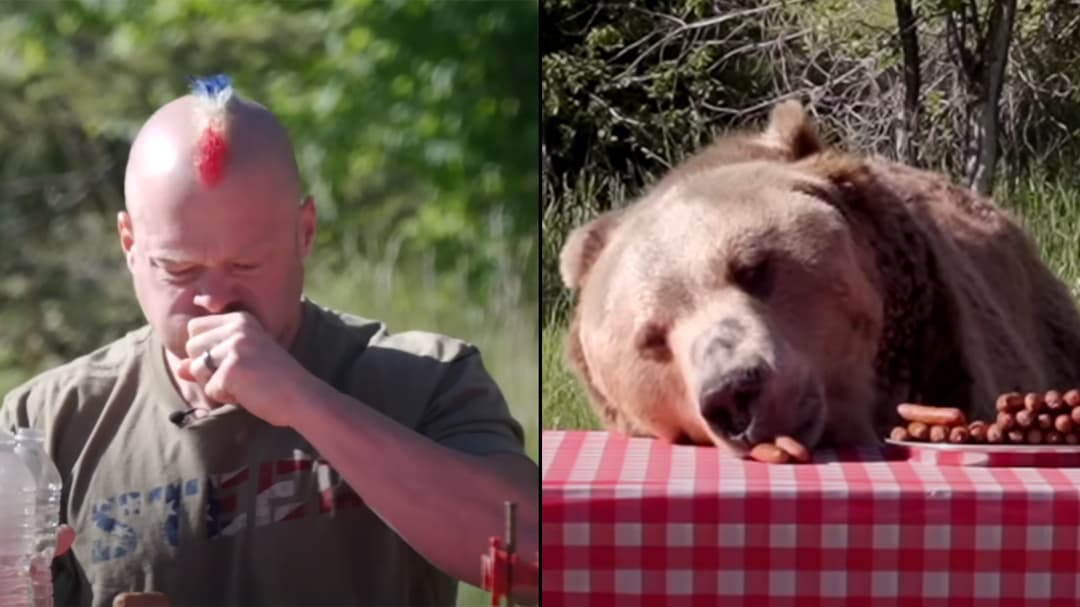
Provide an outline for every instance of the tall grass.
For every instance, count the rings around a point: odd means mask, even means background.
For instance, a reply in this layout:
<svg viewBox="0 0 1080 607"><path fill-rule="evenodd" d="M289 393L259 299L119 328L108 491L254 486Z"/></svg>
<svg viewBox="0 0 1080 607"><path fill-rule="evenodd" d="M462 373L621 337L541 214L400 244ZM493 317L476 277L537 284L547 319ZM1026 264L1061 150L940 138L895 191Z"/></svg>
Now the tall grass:
<svg viewBox="0 0 1080 607"><path fill-rule="evenodd" d="M600 422L586 401L584 389L571 371L563 354L566 329L561 323L553 322L545 325L542 334L543 351L542 358L542 386L541 405L544 429L600 429Z"/></svg>
<svg viewBox="0 0 1080 607"><path fill-rule="evenodd" d="M1067 176L1047 178L1038 169L1010 184L1002 183L995 196L1003 207L1011 211L1031 233L1043 258L1051 269L1070 289L1074 297L1080 300L1080 177Z"/></svg>
<svg viewBox="0 0 1080 607"><path fill-rule="evenodd" d="M571 303L569 295L563 288L558 269L559 254L568 233L575 227L583 223L605 210L621 206L632 194L619 179L584 172L576 178L574 183L557 182L545 176L542 183L544 205L541 220L541 243L542 249L541 284L542 312L544 325L565 317Z"/></svg>
<svg viewBox="0 0 1080 607"><path fill-rule="evenodd" d="M542 184L545 204L541 220L541 232L543 259L541 270L543 310L541 377L541 405L543 429L600 429L600 422L589 406L583 388L568 366L565 356L566 321L574 301L571 293L564 288L558 269L559 253L570 231L607 209L622 206L633 194L617 179L586 171L581 173L574 184L556 182L545 177Z"/></svg>

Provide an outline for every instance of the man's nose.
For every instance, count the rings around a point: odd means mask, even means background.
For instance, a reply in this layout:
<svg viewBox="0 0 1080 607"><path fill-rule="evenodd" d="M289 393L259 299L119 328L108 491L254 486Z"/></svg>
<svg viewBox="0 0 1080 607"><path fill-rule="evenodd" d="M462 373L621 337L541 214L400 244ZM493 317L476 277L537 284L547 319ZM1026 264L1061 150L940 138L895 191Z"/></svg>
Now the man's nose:
<svg viewBox="0 0 1080 607"><path fill-rule="evenodd" d="M210 314L220 314L228 312L239 307L235 286L228 277L214 271L206 271L200 278L193 300L195 305L205 310Z"/></svg>

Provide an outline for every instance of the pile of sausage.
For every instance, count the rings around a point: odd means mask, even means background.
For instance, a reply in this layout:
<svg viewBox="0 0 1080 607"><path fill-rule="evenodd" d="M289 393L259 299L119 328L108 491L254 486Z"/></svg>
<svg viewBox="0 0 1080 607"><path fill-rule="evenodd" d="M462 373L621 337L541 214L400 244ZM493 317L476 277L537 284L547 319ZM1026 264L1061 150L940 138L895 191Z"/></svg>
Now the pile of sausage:
<svg viewBox="0 0 1080 607"><path fill-rule="evenodd" d="M1080 390L1073 389L1063 393L1053 390L1042 393L1022 393L1014 392L1002 394L996 401L996 418L993 422L975 421L968 423L962 411L956 408L928 406L908 403L900 404L897 409L900 416L906 423L892 429L890 438L897 441L1006 444L1048 445L1080 445Z"/></svg>

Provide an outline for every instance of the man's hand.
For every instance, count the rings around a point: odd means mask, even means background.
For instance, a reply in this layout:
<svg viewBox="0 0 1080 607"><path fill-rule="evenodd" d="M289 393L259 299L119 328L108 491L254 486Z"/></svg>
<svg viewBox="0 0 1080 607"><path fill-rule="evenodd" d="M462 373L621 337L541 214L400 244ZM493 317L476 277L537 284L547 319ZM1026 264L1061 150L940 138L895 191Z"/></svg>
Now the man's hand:
<svg viewBox="0 0 1080 607"><path fill-rule="evenodd" d="M65 524L61 524L58 529L54 556L57 557L61 556L69 550L75 539L75 532L73 528Z"/></svg>
<svg viewBox="0 0 1080 607"><path fill-rule="evenodd" d="M74 541L75 537L75 532L73 528L65 524L60 524L57 530L55 544L52 557L54 559L63 555L68 552ZM30 564L31 575L36 579L38 574L49 569L51 564L44 552L37 552L31 557Z"/></svg>
<svg viewBox="0 0 1080 607"><path fill-rule="evenodd" d="M172 603L168 596L160 592L124 592L115 596L111 607L171 607Z"/></svg>
<svg viewBox="0 0 1080 607"><path fill-rule="evenodd" d="M294 384L309 375L292 356L268 334L256 318L247 312L233 312L225 314L199 317L189 321L186 348L189 357L181 363L177 373L181 378L199 383L209 398L222 403L236 403L251 413L276 426L291 426L289 399L283 397ZM209 350L210 356L209 367L205 355Z"/></svg>

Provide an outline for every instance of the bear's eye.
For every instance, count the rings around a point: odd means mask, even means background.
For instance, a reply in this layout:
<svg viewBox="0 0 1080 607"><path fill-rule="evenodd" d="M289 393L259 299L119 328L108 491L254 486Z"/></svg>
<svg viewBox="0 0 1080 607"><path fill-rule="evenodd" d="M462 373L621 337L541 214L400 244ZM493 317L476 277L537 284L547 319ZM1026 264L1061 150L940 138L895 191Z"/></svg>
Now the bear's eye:
<svg viewBox="0 0 1080 607"><path fill-rule="evenodd" d="M770 294L772 287L772 264L768 257L763 257L752 262L733 265L731 269L731 282L750 295L756 297L765 297Z"/></svg>
<svg viewBox="0 0 1080 607"><path fill-rule="evenodd" d="M639 330L635 339L635 346L642 357L659 362L668 362L671 358L671 353L668 341L668 328L660 323L650 322Z"/></svg>

